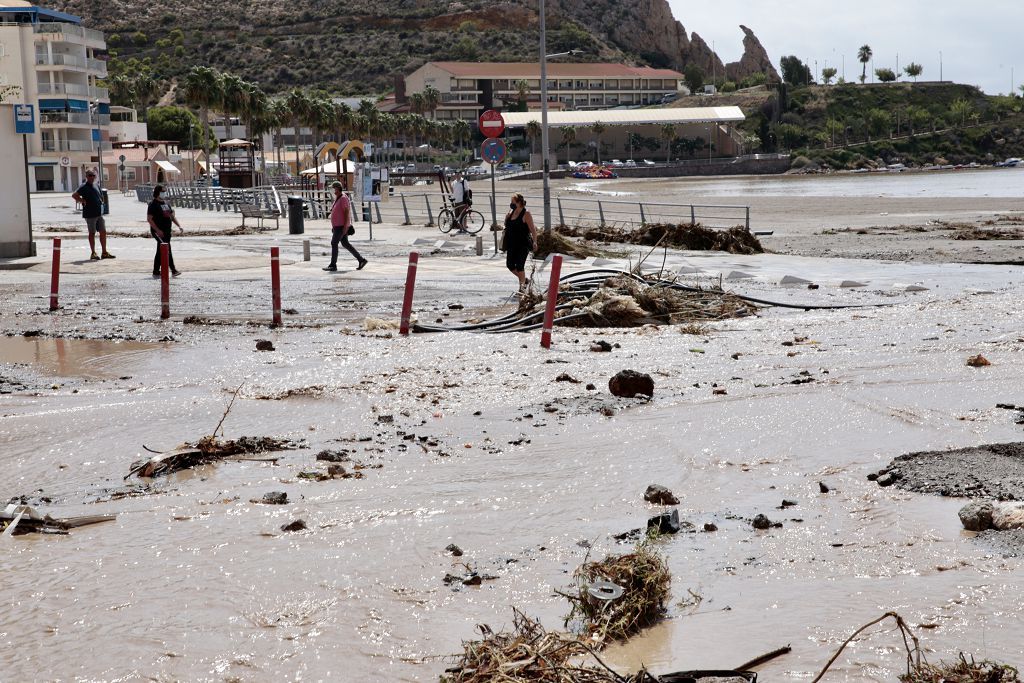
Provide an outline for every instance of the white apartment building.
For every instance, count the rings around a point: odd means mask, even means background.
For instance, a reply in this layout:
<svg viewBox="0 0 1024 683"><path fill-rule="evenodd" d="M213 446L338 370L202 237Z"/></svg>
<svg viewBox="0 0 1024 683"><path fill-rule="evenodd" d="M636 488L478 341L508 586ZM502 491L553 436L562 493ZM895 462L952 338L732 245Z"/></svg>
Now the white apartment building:
<svg viewBox="0 0 1024 683"><path fill-rule="evenodd" d="M398 105L408 104L408 95L424 91L430 85L441 93L441 104L435 113L437 119L457 119L476 120L484 109L505 109L519 102L519 82L526 82L526 103L529 109L540 109L540 63L462 62L428 62L407 76L396 94ZM656 104L683 91L684 74L671 70L611 63L570 63L552 62L547 65L547 81L549 108L553 110L584 110Z"/></svg>
<svg viewBox="0 0 1024 683"><path fill-rule="evenodd" d="M109 130L110 116L109 92L95 83L107 75L106 62L98 57L106 48L104 36L101 32L82 27L80 17L31 5L23 0L0 0L0 85L15 85L21 90L10 101L35 105L36 112L36 134L29 137L29 184L33 191L73 191L84 179L84 170L97 167L101 149L110 154Z"/></svg>

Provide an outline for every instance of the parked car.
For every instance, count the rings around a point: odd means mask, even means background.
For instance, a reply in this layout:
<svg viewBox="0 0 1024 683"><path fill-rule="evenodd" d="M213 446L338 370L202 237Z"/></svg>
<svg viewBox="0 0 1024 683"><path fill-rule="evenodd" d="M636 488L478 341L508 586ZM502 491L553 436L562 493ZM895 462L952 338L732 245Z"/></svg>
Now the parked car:
<svg viewBox="0 0 1024 683"><path fill-rule="evenodd" d="M642 163L646 166L653 166L657 163L653 161L648 159L644 159Z"/></svg>
<svg viewBox="0 0 1024 683"><path fill-rule="evenodd" d="M625 167L636 167L637 165L636 161L632 159L628 159L624 164Z"/></svg>
<svg viewBox="0 0 1024 683"><path fill-rule="evenodd" d="M612 159L609 165L613 167L621 167L624 165L622 161L618 159Z"/></svg>

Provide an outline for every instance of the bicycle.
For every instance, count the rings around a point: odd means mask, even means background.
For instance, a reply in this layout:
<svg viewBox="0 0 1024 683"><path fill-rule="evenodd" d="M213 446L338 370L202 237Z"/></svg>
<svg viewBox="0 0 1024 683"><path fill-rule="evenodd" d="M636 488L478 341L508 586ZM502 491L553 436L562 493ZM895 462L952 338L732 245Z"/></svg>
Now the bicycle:
<svg viewBox="0 0 1024 683"><path fill-rule="evenodd" d="M462 214L462 227L460 231L470 234L475 234L481 231L485 224L484 216L478 211L467 208ZM439 213L437 219L437 223L441 232L446 234L459 224L456 214L456 208L446 206Z"/></svg>

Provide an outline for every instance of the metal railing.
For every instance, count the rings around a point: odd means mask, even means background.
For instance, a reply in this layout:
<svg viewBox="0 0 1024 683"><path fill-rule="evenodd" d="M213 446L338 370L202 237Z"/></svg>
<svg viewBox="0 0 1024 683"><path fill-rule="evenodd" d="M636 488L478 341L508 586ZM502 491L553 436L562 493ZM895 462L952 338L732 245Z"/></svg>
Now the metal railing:
<svg viewBox="0 0 1024 683"><path fill-rule="evenodd" d="M745 205L683 204L563 197L552 198L553 224L580 227L609 227L632 228L654 223L699 223L709 228L724 229L742 225L750 230L750 207ZM254 204L266 209L277 210L283 217L287 216L287 206L280 195L303 197L304 214L311 219L328 219L333 202L333 194L330 190L304 189L296 187L264 186L247 189L224 188L190 184L168 184L165 196L176 206L208 210L238 212L241 204ZM367 209L372 210L374 223L433 226L446 201L441 193L397 193L383 202L353 208L356 220L365 219ZM499 191L493 205L490 195L481 187L473 206L482 213L490 224L492 211L500 223L503 218L512 191ZM526 196L527 204L533 212L535 221L541 221L541 196ZM152 197L152 185L139 185L136 189L138 200L148 202Z"/></svg>
<svg viewBox="0 0 1024 683"><path fill-rule="evenodd" d="M41 22L33 25L34 32L38 34L52 34L56 33L64 35L74 36L93 41L104 42L104 34L100 31L85 28L81 26L73 24L57 22Z"/></svg>
<svg viewBox="0 0 1024 683"><path fill-rule="evenodd" d="M41 144L42 150L46 152L96 152L98 143L87 140L43 140ZM99 143L102 150L109 151L112 149L110 142L105 142Z"/></svg>
<svg viewBox="0 0 1024 683"><path fill-rule="evenodd" d="M98 116L84 112L41 112L39 121L43 124L65 124L98 125L105 126L110 124L110 116L102 114Z"/></svg>
<svg viewBox="0 0 1024 683"><path fill-rule="evenodd" d="M241 205L255 205L264 210L277 211L282 217L286 216L287 206L282 200L277 188L270 186L260 186L252 188L233 188L211 187L198 183L169 183L165 185L164 196L175 206L195 209L239 213ZM152 200L154 186L150 184L142 184L135 187L136 196L139 201L147 203Z"/></svg>

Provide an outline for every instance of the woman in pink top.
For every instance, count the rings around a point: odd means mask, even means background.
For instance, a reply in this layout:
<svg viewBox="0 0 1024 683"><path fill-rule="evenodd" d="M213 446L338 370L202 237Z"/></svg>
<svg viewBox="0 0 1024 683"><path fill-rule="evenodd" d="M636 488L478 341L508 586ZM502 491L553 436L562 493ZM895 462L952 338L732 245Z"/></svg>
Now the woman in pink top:
<svg viewBox="0 0 1024 683"><path fill-rule="evenodd" d="M331 244L332 248L331 263L322 270L333 272L337 271L338 244L344 246L358 261L357 270L361 270L368 263L348 241L348 235L354 233L351 224L351 201L342 191L342 184L336 180L332 185L335 197L331 212L332 236Z"/></svg>

